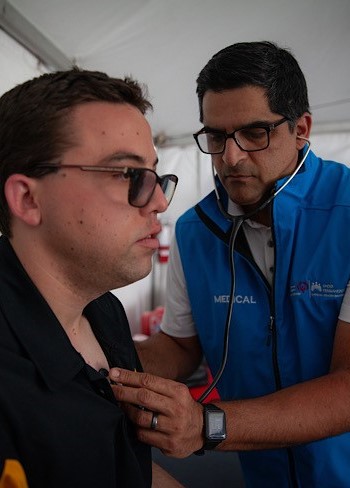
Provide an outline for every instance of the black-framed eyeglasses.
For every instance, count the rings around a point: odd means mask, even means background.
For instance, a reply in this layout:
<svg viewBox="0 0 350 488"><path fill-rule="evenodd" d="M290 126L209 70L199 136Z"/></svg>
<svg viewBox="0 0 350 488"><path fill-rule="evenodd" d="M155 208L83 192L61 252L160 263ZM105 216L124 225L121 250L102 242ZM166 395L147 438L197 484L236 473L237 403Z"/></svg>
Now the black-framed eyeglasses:
<svg viewBox="0 0 350 488"><path fill-rule="evenodd" d="M246 127L236 130L229 134L223 131L212 129L205 127L193 135L194 138L200 150L206 154L222 154L225 150L227 139L232 138L241 150L248 152L260 151L265 149L269 146L270 140L270 132L280 125L289 120L287 117L283 117L283 118L273 123L266 125L259 125Z"/></svg>
<svg viewBox="0 0 350 488"><path fill-rule="evenodd" d="M130 180L128 196L128 201L131 206L141 208L146 206L151 199L157 184L159 184L169 205L173 197L178 181L178 177L173 174L168 174L160 176L153 170L146 168L123 167L97 166L66 164L40 164L34 166L30 171L31 175L39 176L43 176L49 172L57 171L62 168L67 169L73 168L83 171L120 174L126 179Z"/></svg>

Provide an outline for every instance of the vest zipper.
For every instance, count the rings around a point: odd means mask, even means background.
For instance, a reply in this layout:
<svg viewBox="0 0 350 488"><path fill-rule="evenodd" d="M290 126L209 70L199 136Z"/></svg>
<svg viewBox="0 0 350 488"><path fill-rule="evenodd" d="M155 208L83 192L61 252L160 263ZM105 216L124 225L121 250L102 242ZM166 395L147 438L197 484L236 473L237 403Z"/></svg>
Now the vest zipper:
<svg viewBox="0 0 350 488"><path fill-rule="evenodd" d="M271 292L271 314L269 323L268 344L270 346L272 342L272 359L276 390L280 390L282 387L280 373L278 364L277 345L277 333L275 319L274 293L274 280L273 283L273 289Z"/></svg>
<svg viewBox="0 0 350 488"><path fill-rule="evenodd" d="M272 316L270 316L270 318L268 326L268 334L267 338L266 345L269 346L271 345L272 335L274 323L274 317Z"/></svg>
<svg viewBox="0 0 350 488"><path fill-rule="evenodd" d="M276 264L277 260L276 258L277 252L275 235L274 230L274 224L273 213L274 203L271 206L271 221L272 237L274 244L274 268L272 285L270 293L270 302L271 312L269 324L268 344L269 346L272 340L272 358L276 389L276 391L282 390L282 384L278 362L277 345L277 332L275 318L275 286ZM288 458L289 470L291 486L294 488L298 488L299 486L297 479L294 455L291 448L286 448Z"/></svg>

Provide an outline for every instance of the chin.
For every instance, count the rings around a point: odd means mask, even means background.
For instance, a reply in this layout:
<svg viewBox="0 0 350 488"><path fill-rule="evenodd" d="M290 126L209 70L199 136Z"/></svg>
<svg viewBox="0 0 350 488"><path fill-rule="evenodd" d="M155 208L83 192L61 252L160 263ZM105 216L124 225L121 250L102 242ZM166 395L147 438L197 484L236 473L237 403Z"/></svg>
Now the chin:
<svg viewBox="0 0 350 488"><path fill-rule="evenodd" d="M240 198L231 198L232 201L236 204L243 208L247 207L248 208L260 206L259 205L261 201L261 198L253 198L249 199L245 198L238 199Z"/></svg>
<svg viewBox="0 0 350 488"><path fill-rule="evenodd" d="M134 273L131 274L135 275L131 277L131 279L130 284L134 282L136 282L145 278L151 273L152 269L152 262L150 261L146 266L146 264L143 266L139 266L134 269Z"/></svg>

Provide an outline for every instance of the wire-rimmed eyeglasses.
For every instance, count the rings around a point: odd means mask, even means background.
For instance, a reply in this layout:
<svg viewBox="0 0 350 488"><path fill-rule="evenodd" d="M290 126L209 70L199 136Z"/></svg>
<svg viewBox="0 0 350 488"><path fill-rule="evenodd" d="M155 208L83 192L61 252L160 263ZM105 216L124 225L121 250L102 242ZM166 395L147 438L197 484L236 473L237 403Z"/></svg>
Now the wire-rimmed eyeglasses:
<svg viewBox="0 0 350 488"><path fill-rule="evenodd" d="M222 154L225 150L227 139L232 138L241 150L248 152L260 151L265 149L269 146L270 140L270 132L280 125L289 120L288 118L285 117L271 124L263 125L250 126L238 129L229 134L223 131L212 129L205 127L193 135L194 138L200 150L206 154Z"/></svg>
<svg viewBox="0 0 350 488"><path fill-rule="evenodd" d="M48 172L44 170L57 171L62 168L67 169L73 168L83 171L120 174L126 179L130 180L128 196L128 201L130 205L139 208L145 207L151 199L157 184L159 184L169 205L173 197L178 181L178 177L173 174L168 174L160 176L153 170L146 168L123 167L97 166L66 164L50 164L38 164L33 167L30 172L31 174L36 173L36 176L44 176Z"/></svg>

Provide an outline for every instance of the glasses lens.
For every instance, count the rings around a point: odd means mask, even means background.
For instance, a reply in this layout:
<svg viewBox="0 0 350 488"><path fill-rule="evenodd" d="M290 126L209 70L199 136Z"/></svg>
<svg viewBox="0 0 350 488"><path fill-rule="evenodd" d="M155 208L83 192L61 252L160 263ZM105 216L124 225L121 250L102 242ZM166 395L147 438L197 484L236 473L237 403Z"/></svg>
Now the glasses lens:
<svg viewBox="0 0 350 488"><path fill-rule="evenodd" d="M199 147L202 152L209 154L220 154L224 152L227 138L234 138L235 141L242 150L249 151L259 151L268 147L269 143L269 129L262 127L255 127L253 128L246 128L240 129L229 135L227 135L223 132L217 131L204 132L200 133L195 136Z"/></svg>
<svg viewBox="0 0 350 488"><path fill-rule="evenodd" d="M226 136L224 133L218 132L204 132L206 133L201 133L197 135L198 144L202 152L209 154L218 154L223 152L225 148Z"/></svg>
<svg viewBox="0 0 350 488"><path fill-rule="evenodd" d="M148 204L154 192L157 183L159 183L168 204L169 204L174 194L178 180L177 175L166 175L159 177L154 171L147 169L139 169L129 168L128 175L130 178L129 203L133 206L141 208Z"/></svg>
<svg viewBox="0 0 350 488"><path fill-rule="evenodd" d="M151 197L155 188L157 181L157 175L153 171L145 169L131 169L129 174L131 181L129 192L129 203L134 206L138 207L142 207L146 205Z"/></svg>
<svg viewBox="0 0 350 488"><path fill-rule="evenodd" d="M176 175L165 175L161 177L160 178L160 185L168 204L169 205L173 197L177 185L178 179Z"/></svg>
<svg viewBox="0 0 350 488"><path fill-rule="evenodd" d="M243 150L248 151L256 151L261 150L267 148L269 144L269 140L268 131L266 128L247 128L235 131L235 137L238 144Z"/></svg>

